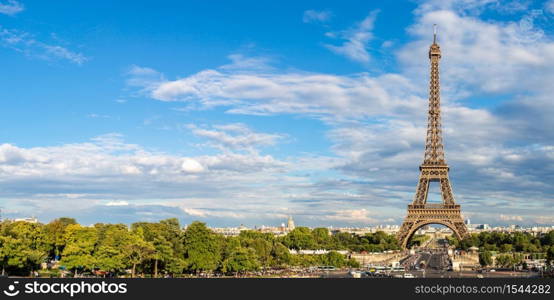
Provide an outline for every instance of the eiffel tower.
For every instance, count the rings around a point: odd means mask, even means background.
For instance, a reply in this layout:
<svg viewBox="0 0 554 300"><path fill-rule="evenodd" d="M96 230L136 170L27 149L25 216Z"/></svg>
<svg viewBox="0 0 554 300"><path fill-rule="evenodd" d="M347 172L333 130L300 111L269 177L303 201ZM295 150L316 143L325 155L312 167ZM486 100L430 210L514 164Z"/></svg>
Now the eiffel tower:
<svg viewBox="0 0 554 300"><path fill-rule="evenodd" d="M457 238L461 239L468 234L466 226L462 219L460 205L456 204L454 198L448 175L449 168L445 160L444 149L442 138L440 104L439 63L441 56L441 51L436 39L436 26L434 32L433 43L430 47L429 56L431 66L428 120L424 160L420 167L420 174L415 196L412 204L408 205L408 213L397 235L397 239L402 248L406 248L409 240L418 228L430 224L441 224L451 229ZM439 182L442 199L442 203L432 204L427 203L430 182Z"/></svg>

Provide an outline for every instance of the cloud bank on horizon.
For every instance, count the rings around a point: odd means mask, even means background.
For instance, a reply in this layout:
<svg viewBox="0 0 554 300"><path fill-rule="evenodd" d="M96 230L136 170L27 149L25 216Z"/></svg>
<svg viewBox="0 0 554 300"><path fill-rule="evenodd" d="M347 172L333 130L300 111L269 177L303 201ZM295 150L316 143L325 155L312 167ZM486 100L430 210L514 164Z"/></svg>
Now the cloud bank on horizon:
<svg viewBox="0 0 554 300"><path fill-rule="evenodd" d="M133 13L118 4L98 15L90 13L103 5L91 3L57 7L30 1L0 1L0 53L7 66L0 74L6 88L0 91L4 109L0 132L0 205L3 217L36 216L45 221L62 216L76 217L81 223L152 221L175 216L185 222L203 220L214 226L278 225L290 214L303 226L358 226L400 223L414 194L423 153L426 124L428 66L427 51L432 38L432 24L438 24L442 52L441 71L444 140L456 201L462 205L463 214L475 223L542 225L554 225L554 120L554 86L554 0L532 2L480 0L442 1L428 0L391 7L379 7L329 3L316 7L264 8L248 1L224 15L212 8L189 4L145 10L139 3Z"/></svg>

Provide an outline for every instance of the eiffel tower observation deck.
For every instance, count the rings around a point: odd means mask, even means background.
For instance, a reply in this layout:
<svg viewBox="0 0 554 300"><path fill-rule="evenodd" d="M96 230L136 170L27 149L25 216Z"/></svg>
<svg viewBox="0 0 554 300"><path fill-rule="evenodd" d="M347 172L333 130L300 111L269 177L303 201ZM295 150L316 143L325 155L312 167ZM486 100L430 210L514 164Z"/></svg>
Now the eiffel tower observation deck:
<svg viewBox="0 0 554 300"><path fill-rule="evenodd" d="M430 74L428 119L424 157L423 162L420 166L420 174L415 196L412 204L408 205L408 213L397 235L397 239L402 247L406 248L409 240L420 227L430 224L440 224L450 228L459 239L465 237L468 233L466 226L462 218L460 205L456 204L448 176L449 168L446 162L442 137L441 120L439 64L441 57L441 51L437 39L436 26L434 27L433 42L429 48ZM433 182L439 182L442 203L427 203L429 191L429 185Z"/></svg>

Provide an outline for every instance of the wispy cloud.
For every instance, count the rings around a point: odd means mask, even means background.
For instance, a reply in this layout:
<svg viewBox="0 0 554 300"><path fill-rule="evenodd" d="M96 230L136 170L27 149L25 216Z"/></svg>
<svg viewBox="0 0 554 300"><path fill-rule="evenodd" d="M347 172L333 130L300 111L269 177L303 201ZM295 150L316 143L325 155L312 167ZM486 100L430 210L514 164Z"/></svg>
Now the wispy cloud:
<svg viewBox="0 0 554 300"><path fill-rule="evenodd" d="M303 15L303 21L304 23L325 22L329 20L332 16L332 14L330 11L306 10Z"/></svg>
<svg viewBox="0 0 554 300"><path fill-rule="evenodd" d="M332 212L327 216L325 218L328 220L342 222L346 223L363 224L373 224L379 221L371 215L366 209L362 208L363 209L340 210Z"/></svg>
<svg viewBox="0 0 554 300"><path fill-rule="evenodd" d="M221 66L220 68L224 70L247 71L269 71L274 69L271 65L272 60L270 58L257 56L258 57L250 57L239 53L235 53L228 56L232 63Z"/></svg>
<svg viewBox="0 0 554 300"><path fill-rule="evenodd" d="M44 47L47 56L51 56L67 60L74 63L79 64L79 65L85 62L87 59L83 54L74 52L71 51L66 48L60 46L54 45L42 44L42 47Z"/></svg>
<svg viewBox="0 0 554 300"><path fill-rule="evenodd" d="M328 44L325 45L328 49L338 54L345 56L350 59L358 62L367 63L370 61L371 57L369 53L369 47L368 43L373 37L373 31L375 20L379 11L377 10L369 13L367 17L353 28L336 34L327 34L331 37L338 36L338 38L345 40L340 46Z"/></svg>
<svg viewBox="0 0 554 300"><path fill-rule="evenodd" d="M37 40L29 33L22 31L4 28L0 27L0 44L4 47L8 48L23 54L29 57L41 59L50 61L55 60L65 60L80 65L87 61L89 59L81 53L75 52L58 45L54 45Z"/></svg>
<svg viewBox="0 0 554 300"><path fill-rule="evenodd" d="M127 206L130 204L126 201L110 201L105 204L107 206Z"/></svg>
<svg viewBox="0 0 554 300"><path fill-rule="evenodd" d="M18 13L23 11L25 9L24 5L17 1L13 0L8 0L4 1L0 1L0 14L10 15L14 15Z"/></svg>
<svg viewBox="0 0 554 300"><path fill-rule="evenodd" d="M487 11L497 12L501 14L512 14L528 10L533 1L527 0L461 0L428 0L424 1L419 1L418 6L415 11L416 14L421 14L431 12L433 11L446 10L452 11L463 16L478 16Z"/></svg>
<svg viewBox="0 0 554 300"><path fill-rule="evenodd" d="M231 123L233 124L215 125L210 129L198 127L192 123L186 126L197 136L205 138L209 140L211 145L223 151L233 151L242 150L250 152L257 152L257 148L270 146L276 144L277 140L281 139L285 136L278 134L259 133L252 130L244 124L238 123Z"/></svg>
<svg viewBox="0 0 554 300"><path fill-rule="evenodd" d="M109 115L93 113L91 113L86 115L88 116L86 117L90 118L94 118L107 119L112 117Z"/></svg>
<svg viewBox="0 0 554 300"><path fill-rule="evenodd" d="M407 78L394 74L372 77L367 74L357 74L340 76L321 73L313 73L298 71L258 71L219 68L203 70L187 77L174 80L160 80L164 75L151 69L149 73L155 74L153 78L141 76L130 75L127 80L131 85L136 85L151 98L162 101L175 101L189 103L198 103L201 108L224 106L230 107L227 112L245 114L270 115L282 113L325 115L340 118L348 117L355 118L379 115L384 111L393 111L398 108L405 110L413 109L415 102L424 100L413 95L417 91Z"/></svg>
<svg viewBox="0 0 554 300"><path fill-rule="evenodd" d="M550 0L545 3L545 8L549 13L554 14L554 0Z"/></svg>

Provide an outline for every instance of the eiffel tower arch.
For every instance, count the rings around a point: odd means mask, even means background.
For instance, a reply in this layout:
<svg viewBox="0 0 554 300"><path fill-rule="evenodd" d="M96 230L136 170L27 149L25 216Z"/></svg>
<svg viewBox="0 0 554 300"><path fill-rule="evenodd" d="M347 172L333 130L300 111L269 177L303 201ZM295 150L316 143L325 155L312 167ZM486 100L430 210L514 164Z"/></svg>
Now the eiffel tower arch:
<svg viewBox="0 0 554 300"><path fill-rule="evenodd" d="M430 66L430 88L429 97L428 120L424 159L420 167L420 174L415 196L412 204L408 205L408 213L400 229L397 234L397 238L402 248L406 248L409 240L418 229L429 224L438 224L443 225L451 229L456 237L460 239L468 235L467 228L462 218L460 205L456 204L449 178L449 168L445 159L444 148L442 140L440 101L439 66L441 55L440 48L436 40L436 31L435 29L433 41L429 51ZM427 203L429 185L433 182L439 182L442 203Z"/></svg>

